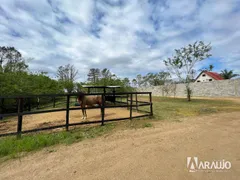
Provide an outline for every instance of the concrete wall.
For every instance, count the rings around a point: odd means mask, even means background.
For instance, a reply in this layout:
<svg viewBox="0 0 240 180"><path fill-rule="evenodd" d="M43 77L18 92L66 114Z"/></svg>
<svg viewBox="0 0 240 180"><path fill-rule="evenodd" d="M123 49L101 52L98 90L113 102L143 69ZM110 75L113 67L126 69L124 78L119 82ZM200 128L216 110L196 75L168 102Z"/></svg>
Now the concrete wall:
<svg viewBox="0 0 240 180"><path fill-rule="evenodd" d="M240 97L240 79L237 79L233 80L223 80L208 82L201 82L191 83L190 86L192 90L192 96L196 96L217 97ZM166 85L150 87L145 87L137 88L137 91L141 92L142 91L147 91L152 92L153 97L154 96L180 96L178 97L186 96L185 89L185 85L183 84L173 84L169 85Z"/></svg>

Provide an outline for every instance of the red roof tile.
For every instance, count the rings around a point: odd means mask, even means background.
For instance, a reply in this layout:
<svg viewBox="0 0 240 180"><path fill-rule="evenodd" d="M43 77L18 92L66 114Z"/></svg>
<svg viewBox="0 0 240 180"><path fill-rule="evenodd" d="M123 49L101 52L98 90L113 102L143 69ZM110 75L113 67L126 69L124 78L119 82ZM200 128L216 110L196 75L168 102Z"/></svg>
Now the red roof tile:
<svg viewBox="0 0 240 180"><path fill-rule="evenodd" d="M204 73L210 76L216 80L224 80L221 75L215 72L213 72L205 71Z"/></svg>

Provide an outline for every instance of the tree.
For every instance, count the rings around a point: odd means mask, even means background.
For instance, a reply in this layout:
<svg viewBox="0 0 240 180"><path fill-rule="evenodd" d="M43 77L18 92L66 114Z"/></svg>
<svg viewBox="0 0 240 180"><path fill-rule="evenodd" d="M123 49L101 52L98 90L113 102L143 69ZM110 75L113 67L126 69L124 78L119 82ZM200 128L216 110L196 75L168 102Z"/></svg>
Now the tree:
<svg viewBox="0 0 240 180"><path fill-rule="evenodd" d="M88 76L88 80L89 82L96 83L99 78L100 74L100 69L96 68L91 68L89 71Z"/></svg>
<svg viewBox="0 0 240 180"><path fill-rule="evenodd" d="M138 88L139 87L142 85L143 81L141 74L138 74L136 78Z"/></svg>
<svg viewBox="0 0 240 180"><path fill-rule="evenodd" d="M130 85L130 80L127 78L122 79L118 78L115 74L111 73L107 68L101 69L103 70L91 68L88 75L90 75L89 82L85 83L86 85L103 86L119 86L121 87L117 89L117 91L124 92L128 92L133 90L133 89Z"/></svg>
<svg viewBox="0 0 240 180"><path fill-rule="evenodd" d="M155 86L164 85L166 81L167 81L169 80L171 76L169 72L166 72L162 71L158 73L156 73L153 77L153 82L151 82L153 86Z"/></svg>
<svg viewBox="0 0 240 180"><path fill-rule="evenodd" d="M8 54L8 48L3 46L4 47L0 47L0 72L4 71L3 70L3 65L4 61L6 61Z"/></svg>
<svg viewBox="0 0 240 180"><path fill-rule="evenodd" d="M0 47L0 72L22 72L27 71L28 66L25 62L25 61L22 56L20 52L13 47L6 47L2 46L4 47Z"/></svg>
<svg viewBox="0 0 240 180"><path fill-rule="evenodd" d="M191 87L190 89L191 75L192 71L197 63L211 56L210 52L211 48L210 44L206 45L201 41L197 41L193 44L190 44L187 46L180 49L175 49L175 55L172 57L165 60L164 61L165 64L170 71L172 73L176 75L179 79L179 80L184 82L186 87L187 99L189 101L191 100L191 96L192 92Z"/></svg>
<svg viewBox="0 0 240 180"><path fill-rule="evenodd" d="M101 75L100 73L101 77L102 78L106 78L107 79L112 77L112 73L110 72L111 71L106 68L105 67L102 71L101 69Z"/></svg>
<svg viewBox="0 0 240 180"><path fill-rule="evenodd" d="M214 67L211 63L209 66L209 71L212 71Z"/></svg>
<svg viewBox="0 0 240 180"><path fill-rule="evenodd" d="M121 81L123 81L124 86L130 86L130 82L129 78L125 78Z"/></svg>
<svg viewBox="0 0 240 180"><path fill-rule="evenodd" d="M138 86L157 86L162 85L171 77L169 72L168 72L160 71L162 72L154 73L149 73L146 75L145 76L137 75L136 80L135 78L133 84L136 86L138 83Z"/></svg>
<svg viewBox="0 0 240 180"><path fill-rule="evenodd" d="M101 77L96 79L98 80L97 81L99 81L99 79L101 79L101 82L103 82L103 85L108 85L109 81L114 77L115 77L115 74L113 74L106 68L104 68L104 69L100 71L100 76L98 77Z"/></svg>
<svg viewBox="0 0 240 180"><path fill-rule="evenodd" d="M137 80L136 79L132 79L132 84L135 88L137 85Z"/></svg>
<svg viewBox="0 0 240 180"><path fill-rule="evenodd" d="M200 69L199 71L212 71L214 67L211 63L207 68Z"/></svg>
<svg viewBox="0 0 240 180"><path fill-rule="evenodd" d="M7 72L5 73L0 73L0 94L4 96L5 95L28 95L32 94L57 93L61 93L62 89L57 81L50 78L44 74L30 74L26 72L22 72L16 73Z"/></svg>
<svg viewBox="0 0 240 180"><path fill-rule="evenodd" d="M81 85L83 84L78 82L74 84L75 86L76 93L77 92L82 92L83 86Z"/></svg>
<svg viewBox="0 0 240 180"><path fill-rule="evenodd" d="M69 64L68 64L64 66L60 66L57 71L57 76L59 81L67 91L68 93L72 93L74 90L74 82L78 73L78 72L74 66Z"/></svg>
<svg viewBox="0 0 240 180"><path fill-rule="evenodd" d="M234 75L233 70L229 70L229 72L227 69L223 69L225 70L222 70L220 75L225 79L230 79L234 77L239 76L239 74L235 74Z"/></svg>

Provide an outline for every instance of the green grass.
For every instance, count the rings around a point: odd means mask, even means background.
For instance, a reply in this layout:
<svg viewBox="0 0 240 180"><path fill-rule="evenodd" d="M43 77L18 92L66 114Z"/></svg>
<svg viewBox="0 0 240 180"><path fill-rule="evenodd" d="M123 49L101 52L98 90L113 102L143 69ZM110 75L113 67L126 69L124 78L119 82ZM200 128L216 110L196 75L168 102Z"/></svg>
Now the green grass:
<svg viewBox="0 0 240 180"><path fill-rule="evenodd" d="M213 113L226 112L240 111L240 103L233 102L233 101L226 100L222 100L200 99L191 99L193 100L189 102L184 98L177 98L157 97L153 97L153 103L154 119L159 120L179 120L180 118L197 116L211 114ZM149 110L149 107L140 107L139 109L145 110ZM145 97L141 97L142 100L146 100L149 98Z"/></svg>
<svg viewBox="0 0 240 180"><path fill-rule="evenodd" d="M16 139L16 136L1 138L0 141L0 157L1 161L3 161L7 159L19 157L23 155L27 152L34 151L47 147L58 144L65 144L67 145L84 140L85 139L92 138L100 136L109 132L116 127L115 126L114 124L107 124L103 126L87 127L77 129L79 130L66 131L44 134L45 133L30 135L23 135L21 139Z"/></svg>

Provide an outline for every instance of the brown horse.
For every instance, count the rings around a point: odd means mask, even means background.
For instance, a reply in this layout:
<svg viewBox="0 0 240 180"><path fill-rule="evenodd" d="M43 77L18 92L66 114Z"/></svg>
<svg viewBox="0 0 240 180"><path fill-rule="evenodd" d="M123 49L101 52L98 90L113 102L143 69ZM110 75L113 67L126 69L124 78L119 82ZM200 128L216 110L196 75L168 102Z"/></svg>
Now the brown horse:
<svg viewBox="0 0 240 180"><path fill-rule="evenodd" d="M81 108L85 108L87 106L92 107L96 105L97 105L101 106L102 104L102 100L101 96L86 96L84 93L80 92L78 96L78 101L80 105ZM82 109L82 119L86 119L87 118L86 109Z"/></svg>

